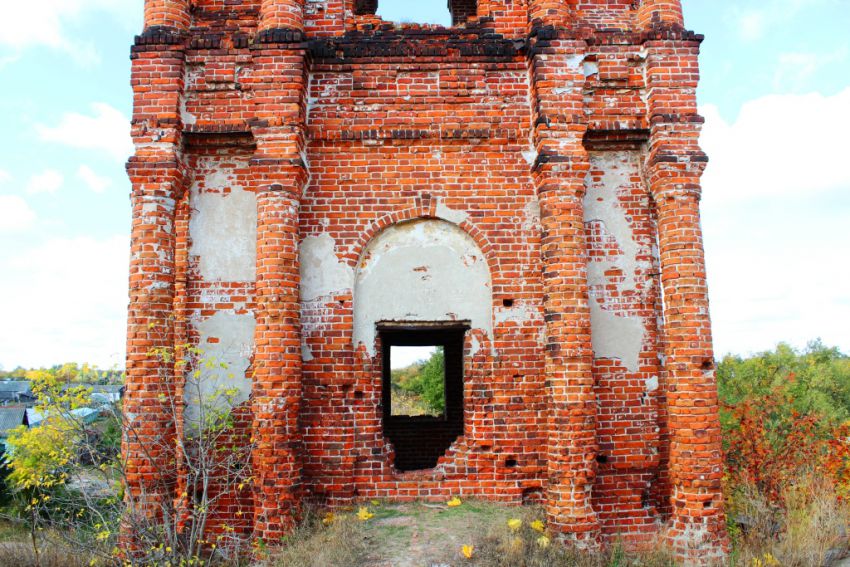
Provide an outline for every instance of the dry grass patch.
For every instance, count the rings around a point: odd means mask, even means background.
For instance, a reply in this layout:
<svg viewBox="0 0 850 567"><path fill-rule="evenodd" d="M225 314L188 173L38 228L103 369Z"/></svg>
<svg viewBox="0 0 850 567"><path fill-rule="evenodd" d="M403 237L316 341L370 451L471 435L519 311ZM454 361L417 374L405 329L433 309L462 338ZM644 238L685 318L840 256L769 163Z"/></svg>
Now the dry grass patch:
<svg viewBox="0 0 850 567"><path fill-rule="evenodd" d="M838 494L833 484L827 479L808 476L785 488L782 496L784 508L772 503L759 491L749 488L739 488L729 500L730 534L736 541L734 559L735 565L772 567L780 565L784 567L805 567L830 565L848 552L848 526L850 522L850 507Z"/></svg>

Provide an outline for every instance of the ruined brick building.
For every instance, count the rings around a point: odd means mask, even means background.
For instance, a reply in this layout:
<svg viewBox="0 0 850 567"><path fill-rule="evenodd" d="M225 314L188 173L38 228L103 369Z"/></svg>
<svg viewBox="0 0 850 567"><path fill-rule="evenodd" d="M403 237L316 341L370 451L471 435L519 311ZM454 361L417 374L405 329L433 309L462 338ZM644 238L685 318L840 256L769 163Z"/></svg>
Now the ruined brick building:
<svg viewBox="0 0 850 567"><path fill-rule="evenodd" d="M550 528L586 544L621 538L637 545L664 537L689 561L705 562L722 555L725 547L718 412L699 211L700 177L707 160L697 143L702 122L695 101L701 36L685 30L678 0L448 0L453 27L389 23L376 16L377 0L145 0L145 28L132 49L135 154L127 164L132 183L133 220L126 407L146 436L171 426L161 393L181 378L151 355L151 349L189 342L227 362L232 372L220 378L240 391L241 427L254 438L252 486L233 496L221 514L249 518L243 527L270 542L287 531L301 500L337 505L371 498L444 500L456 495L508 503L544 503ZM440 417L412 418L392 415L388 390L389 350L396 345L444 346L446 410ZM154 481L170 468L142 450L144 437L125 443L131 490L153 492Z"/></svg>

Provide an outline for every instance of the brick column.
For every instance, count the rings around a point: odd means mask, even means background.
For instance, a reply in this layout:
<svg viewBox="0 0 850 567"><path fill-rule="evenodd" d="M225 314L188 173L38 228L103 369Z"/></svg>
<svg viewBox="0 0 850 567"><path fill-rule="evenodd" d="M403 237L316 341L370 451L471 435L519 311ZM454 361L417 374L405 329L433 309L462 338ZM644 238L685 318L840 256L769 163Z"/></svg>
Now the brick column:
<svg viewBox="0 0 850 567"><path fill-rule="evenodd" d="M543 26L561 28L565 27L572 21L576 0L529 0L529 13L528 20L532 29Z"/></svg>
<svg viewBox="0 0 850 567"><path fill-rule="evenodd" d="M124 406L127 423L122 448L127 465L127 496L138 507L131 511L153 518L171 505L178 468L173 449L179 416L174 415L172 402L179 390L173 361L164 362L164 353L173 351L175 339L175 212L177 200L183 195L183 175L180 161L181 131L179 100L183 87L184 56L183 33L189 28L188 1L148 0L145 4L145 33L137 37L131 54L132 68L131 82L134 93L132 134L137 150L126 166L132 185L132 226L127 344L127 389ZM132 546L133 517L123 524L123 541Z"/></svg>
<svg viewBox="0 0 850 567"><path fill-rule="evenodd" d="M303 160L306 96L306 55L299 41L300 34L279 33L274 29L253 46L255 117L253 131L257 145L252 164L252 175L258 198L257 266L257 322L255 342L253 401L255 445L253 459L255 483L255 533L267 542L277 541L292 528L299 511L302 463L300 452L301 441L298 420L302 395L298 243L300 197L308 175ZM294 6L293 2L263 2L264 9L277 6Z"/></svg>
<svg viewBox="0 0 850 567"><path fill-rule="evenodd" d="M568 63L585 52L586 44L580 41L548 40L537 42L532 49L532 86L535 115L535 141L538 154L533 177L539 195L541 212L544 301L546 328L545 363L548 402L548 487L546 507L549 524L552 528L567 535L581 546L596 546L599 534L599 524L591 502L592 486L596 469L596 404L592 371L591 329L587 275L587 255L583 208L586 175L589 169L589 160L582 141L586 126L583 122L583 77L581 66Z"/></svg>
<svg viewBox="0 0 850 567"><path fill-rule="evenodd" d="M144 29L148 30L152 28L166 28L176 31L183 32L188 31L190 24L189 0L145 0L144 9Z"/></svg>
<svg viewBox="0 0 850 567"><path fill-rule="evenodd" d="M655 27L674 27L683 28L684 22L682 8L680 0L643 0L638 8L637 17L637 27L644 30L651 29Z"/></svg>
<svg viewBox="0 0 850 567"><path fill-rule="evenodd" d="M271 30L283 30L303 32L304 27L303 4L303 0L262 0L260 15L260 21L259 28L261 32L267 32Z"/></svg>
<svg viewBox="0 0 850 567"><path fill-rule="evenodd" d="M656 206L663 300L663 332L666 360L668 425L670 438L669 469L671 488L671 521L668 535L671 546L680 558L688 565L712 564L724 557L727 545L721 483L723 471L718 403L699 206L701 193L700 179L708 159L697 144L703 119L696 112L695 92L698 80L699 39L651 41L646 44L648 53L647 68L651 128L650 149L646 170L648 183Z"/></svg>
<svg viewBox="0 0 850 567"><path fill-rule="evenodd" d="M127 390L123 403L127 426L123 441L123 453L126 460L127 491L135 506L134 512L150 517L160 513L162 504L171 497L170 490L176 466L173 452L176 418L170 410L174 387L174 366L162 363L162 352L174 347L174 328L173 305L175 294L175 210L181 179L177 160L147 161L133 158L127 166L133 187L131 197L133 213L131 247L126 373Z"/></svg>
<svg viewBox="0 0 850 567"><path fill-rule="evenodd" d="M297 514L301 477L300 438L298 420L301 398L301 361L298 245L298 218L300 189L305 179L304 168L288 160L257 156L253 161L258 193L257 270L257 317L253 396L255 448L253 457L255 481L255 529L259 537L269 542L276 541L291 529Z"/></svg>

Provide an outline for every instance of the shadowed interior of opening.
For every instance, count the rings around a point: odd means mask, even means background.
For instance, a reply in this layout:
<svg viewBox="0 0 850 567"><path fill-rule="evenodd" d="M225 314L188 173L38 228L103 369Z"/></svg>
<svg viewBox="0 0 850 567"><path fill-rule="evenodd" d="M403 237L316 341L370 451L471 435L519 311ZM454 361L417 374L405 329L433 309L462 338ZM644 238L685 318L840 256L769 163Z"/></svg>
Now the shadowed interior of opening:
<svg viewBox="0 0 850 567"><path fill-rule="evenodd" d="M386 329L380 331L383 356L383 405L384 433L392 443L395 451L394 464L396 469L403 471L433 468L452 443L463 432L463 341L465 328L437 328L429 327L422 329Z"/></svg>

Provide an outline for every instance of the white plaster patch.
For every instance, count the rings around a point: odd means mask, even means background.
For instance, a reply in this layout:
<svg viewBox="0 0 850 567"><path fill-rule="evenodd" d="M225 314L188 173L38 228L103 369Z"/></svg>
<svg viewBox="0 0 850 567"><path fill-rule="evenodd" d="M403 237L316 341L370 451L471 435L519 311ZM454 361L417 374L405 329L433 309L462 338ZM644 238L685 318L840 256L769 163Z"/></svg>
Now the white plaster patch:
<svg viewBox="0 0 850 567"><path fill-rule="evenodd" d="M180 96L180 108L181 120L184 125L191 125L195 124L197 120L195 115L188 112L187 107L187 97L185 94Z"/></svg>
<svg viewBox="0 0 850 567"><path fill-rule="evenodd" d="M643 322L639 318L627 317L621 317L603 309L595 299L590 298L592 337L592 346L595 358L603 358L618 359L631 372L639 372L639 361L645 329Z"/></svg>
<svg viewBox="0 0 850 567"><path fill-rule="evenodd" d="M541 230L541 212L539 200L535 198L529 201L524 208L524 217L522 224L523 229L528 230Z"/></svg>
<svg viewBox="0 0 850 567"><path fill-rule="evenodd" d="M256 277L256 253L257 207L256 194L231 185L229 194L206 191L202 193L193 188L192 196L192 214L189 225L192 244L190 254L198 257L200 274L205 281L254 281ZM207 177L207 189L228 184L228 178L224 172L217 172Z"/></svg>
<svg viewBox="0 0 850 567"><path fill-rule="evenodd" d="M307 236L301 243L299 251L300 264L301 286L300 292L302 301L312 301L325 296L351 292L354 281L354 273L352 268L338 259L335 249L335 241L329 234L325 233L316 236Z"/></svg>
<svg viewBox="0 0 850 567"><path fill-rule="evenodd" d="M528 164L528 165L533 166L538 156L537 150L533 146L526 150L522 151L521 154L524 159Z"/></svg>
<svg viewBox="0 0 850 567"><path fill-rule="evenodd" d="M580 66L581 67L585 59L585 55L581 54L576 54L566 57L566 64L569 69L577 70Z"/></svg>
<svg viewBox="0 0 850 567"><path fill-rule="evenodd" d="M472 329L479 329L492 337L493 319L491 277L484 255L469 235L455 225L441 220L418 220L392 226L385 230L370 242L360 260L355 280L354 297L354 345L364 344L373 356L375 349L376 323L384 321L430 322L470 320Z"/></svg>
<svg viewBox="0 0 850 567"><path fill-rule="evenodd" d="M200 411L219 410L240 404L248 400L253 385L246 376L254 346L254 337L256 322L253 314L237 314L226 312L219 312L211 317L194 324L200 336L199 347L203 352L201 356L200 375L196 377L193 371L186 376L185 397L186 402L185 417L187 428L191 428L202 416Z"/></svg>
<svg viewBox="0 0 850 567"><path fill-rule="evenodd" d="M647 379L645 383L647 392L653 392L658 390L659 386L659 379L656 375Z"/></svg>
<svg viewBox="0 0 850 567"><path fill-rule="evenodd" d="M524 302L516 302L513 306L498 308L495 311L495 327L507 322L512 322L520 325L531 322L540 318L540 311L536 308Z"/></svg>
<svg viewBox="0 0 850 567"><path fill-rule="evenodd" d="M583 73L586 78L599 73L599 69L598 63L594 62L589 62L585 61L583 64Z"/></svg>
<svg viewBox="0 0 850 567"><path fill-rule="evenodd" d="M467 212L450 208L445 204L443 199L438 199L436 209L436 215L441 218L459 225L468 219L469 216Z"/></svg>
<svg viewBox="0 0 850 567"><path fill-rule="evenodd" d="M584 200L584 212L585 222L601 222L607 231L616 241L622 253L614 261L592 261L589 266L589 276L594 284L604 283L604 272L615 266L622 271L624 279L623 290L636 290L636 274L639 268L637 258L641 247L634 237L633 231L624 211L619 205L617 195L619 190L630 183L630 176L637 166L631 154L626 152L613 152L604 154L591 156L594 168L605 172L600 184L593 183L588 174L587 191Z"/></svg>

